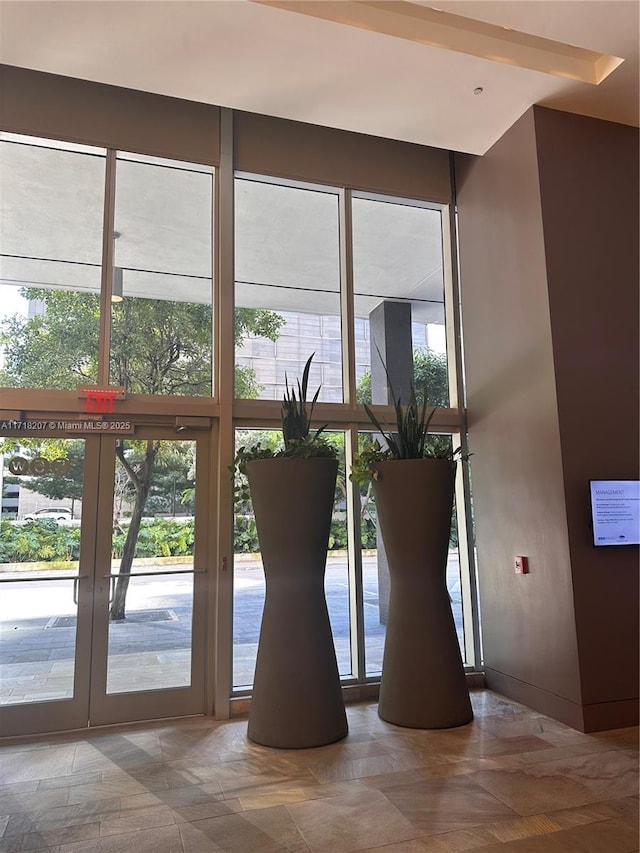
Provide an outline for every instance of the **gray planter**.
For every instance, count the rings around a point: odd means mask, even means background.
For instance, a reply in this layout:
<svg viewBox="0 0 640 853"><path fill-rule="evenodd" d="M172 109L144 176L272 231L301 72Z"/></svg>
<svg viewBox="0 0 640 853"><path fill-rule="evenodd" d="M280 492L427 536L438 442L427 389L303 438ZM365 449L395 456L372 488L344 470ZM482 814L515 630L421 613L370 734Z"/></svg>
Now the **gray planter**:
<svg viewBox="0 0 640 853"><path fill-rule="evenodd" d="M446 583L446 570L454 485L454 471L448 460L422 459L389 461L378 465L379 478L373 482L377 511L390 569L390 597L379 702L379 717L396 725L419 728L445 728L467 724L473 716Z"/></svg>
<svg viewBox="0 0 640 853"><path fill-rule="evenodd" d="M338 462L331 458L254 460L246 465L266 580L266 593L248 727L248 738L263 745L284 748L302 748L319 746L339 740L347 734L347 723L324 589L324 577Z"/></svg>

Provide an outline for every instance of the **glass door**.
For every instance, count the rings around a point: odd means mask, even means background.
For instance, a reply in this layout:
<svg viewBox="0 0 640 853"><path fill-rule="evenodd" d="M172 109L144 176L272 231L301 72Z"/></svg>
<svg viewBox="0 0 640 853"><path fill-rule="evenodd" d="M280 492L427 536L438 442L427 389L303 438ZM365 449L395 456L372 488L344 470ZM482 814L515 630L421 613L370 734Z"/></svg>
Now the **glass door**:
<svg viewBox="0 0 640 853"><path fill-rule="evenodd" d="M137 430L135 437L104 441L100 463L102 484L98 508L99 526L96 567L94 646L90 704L91 725L204 712L207 513L203 510L207 499L205 487L208 462L206 435L194 438L183 432L180 437L149 428Z"/></svg>
<svg viewBox="0 0 640 853"><path fill-rule="evenodd" d="M89 677L91 658L90 641L93 618L93 591L100 449L100 438L50 438L46 436L34 438L7 437L2 447L2 514L0 518L0 730L4 736L76 728L87 725Z"/></svg>
<svg viewBox="0 0 640 853"><path fill-rule="evenodd" d="M132 437L43 438L5 443L2 467L3 512L0 523L0 730L6 735L63 730L93 725L204 712L206 578L208 477L209 432L177 435L168 429L137 428Z"/></svg>

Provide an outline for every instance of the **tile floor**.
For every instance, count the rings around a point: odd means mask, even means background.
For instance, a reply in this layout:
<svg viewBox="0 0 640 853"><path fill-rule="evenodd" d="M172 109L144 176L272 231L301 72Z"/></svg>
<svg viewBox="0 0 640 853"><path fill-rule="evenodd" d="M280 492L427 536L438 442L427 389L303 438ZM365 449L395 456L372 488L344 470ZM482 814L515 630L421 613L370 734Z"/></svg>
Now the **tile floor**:
<svg viewBox="0 0 640 853"><path fill-rule="evenodd" d="M46 851L52 853L208 853L213 850L234 853L344 853L367 850L382 853L454 853L475 849L488 853L631 853L638 850L638 728L586 735L485 690L473 690L474 722L459 729L432 731L402 729L379 720L375 702L348 707L350 733L344 741L322 748L298 751L272 750L248 742L245 720L217 723L203 717L0 744L0 851Z"/></svg>

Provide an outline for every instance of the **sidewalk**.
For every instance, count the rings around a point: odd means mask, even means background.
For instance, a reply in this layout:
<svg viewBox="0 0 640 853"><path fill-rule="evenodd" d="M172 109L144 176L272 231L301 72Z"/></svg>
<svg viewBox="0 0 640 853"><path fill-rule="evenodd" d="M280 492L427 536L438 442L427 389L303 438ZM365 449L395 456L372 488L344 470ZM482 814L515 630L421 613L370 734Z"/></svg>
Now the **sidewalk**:
<svg viewBox="0 0 640 853"><path fill-rule="evenodd" d="M48 583L44 581L5 584L0 602L0 704L70 698L73 694L73 669L76 639L75 606L73 602L73 583L71 579ZM191 664L192 575L182 577L174 575L133 578L130 584L127 603L127 621L109 624L108 692L117 693L189 685ZM236 689L250 688L253 678L264 596L264 576L259 559L241 556L234 569L233 656L233 682ZM349 591L346 555L331 556L327 560L325 588L340 674L347 677L352 673ZM381 669L385 627L379 622L376 559L375 555L363 558L363 584L367 675L376 675ZM451 553L448 569L448 583L458 635L462 638L462 619L457 554ZM170 570L174 567L163 560L161 564L136 567L136 571ZM184 564L176 564L175 569L188 569ZM46 576L69 573L47 572Z"/></svg>

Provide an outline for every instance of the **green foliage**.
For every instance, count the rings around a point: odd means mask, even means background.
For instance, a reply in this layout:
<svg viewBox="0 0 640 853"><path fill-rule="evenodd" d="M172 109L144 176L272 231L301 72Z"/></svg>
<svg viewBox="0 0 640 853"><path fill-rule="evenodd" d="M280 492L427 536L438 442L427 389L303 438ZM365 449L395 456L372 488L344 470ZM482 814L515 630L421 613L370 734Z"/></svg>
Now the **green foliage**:
<svg viewBox="0 0 640 853"><path fill-rule="evenodd" d="M128 297L113 306L110 356L110 383L124 387L129 394L210 395L212 387L212 338L210 305Z"/></svg>
<svg viewBox="0 0 640 853"><path fill-rule="evenodd" d="M236 514L234 520L234 553L256 553L260 551L258 540L256 524L253 516Z"/></svg>
<svg viewBox="0 0 640 853"><path fill-rule="evenodd" d="M383 425L368 405L364 404L367 415L386 443L385 449L377 439L361 448L354 456L350 479L361 487L367 483L370 478L377 479L379 475L378 464L391 459L399 460L431 458L448 459L454 466L458 458L464 458L460 447L453 451L451 440L446 436L434 436L429 434L429 427L438 407L429 407L425 395L420 405L414 388L412 386L408 404L403 406L400 398L396 397L385 365L396 418L395 428Z"/></svg>
<svg viewBox="0 0 640 853"><path fill-rule="evenodd" d="M24 288L19 291L23 297L30 300L41 300L45 305L45 312L30 318L17 314L4 320L0 328L0 347L4 347L5 367L0 373L0 385L18 387L73 389L84 382L95 382L97 375L100 300L97 295L70 291Z"/></svg>
<svg viewBox="0 0 640 853"><path fill-rule="evenodd" d="M6 520L0 521L0 562L33 562L71 561L79 559L80 543L80 528L56 524L54 520L45 519L31 522L15 523ZM159 519L143 519L136 545L135 557L156 557L189 556L193 555L194 539L194 520L190 519L183 520ZM124 520L112 538L112 558L122 557L128 526Z"/></svg>
<svg viewBox="0 0 640 853"><path fill-rule="evenodd" d="M157 518L150 520L142 519L136 545L135 558L154 557L189 556L193 554L194 538L194 519L178 520ZM112 538L112 557L117 560L122 556L127 534L127 524L124 520L121 524L122 529L115 532Z"/></svg>
<svg viewBox="0 0 640 853"><path fill-rule="evenodd" d="M371 421L382 434L387 444L388 450L393 459L419 459L424 458L427 445L427 439L429 426L436 411L434 406L428 411L426 401L419 407L414 390L412 387L408 405L403 408L400 399L396 399L392 392L393 400L396 413L396 432L385 431L373 411L365 404L365 410Z"/></svg>
<svg viewBox="0 0 640 853"><path fill-rule="evenodd" d="M286 322L285 318L275 312L265 309L236 308L234 316L234 334L236 345L240 345L249 334L274 341L278 339L282 327Z"/></svg>
<svg viewBox="0 0 640 853"><path fill-rule="evenodd" d="M235 365L234 374L234 394L237 399L253 399L258 398L263 387L258 381L254 369L250 367L242 365Z"/></svg>
<svg viewBox="0 0 640 853"><path fill-rule="evenodd" d="M54 520L43 519L38 521L30 521L23 524L16 524L6 520L0 521L0 562L72 561L78 559L80 546L80 529L58 525Z"/></svg>
<svg viewBox="0 0 640 853"><path fill-rule="evenodd" d="M154 516L165 515L175 516L180 513L193 514L195 506L195 447L192 441L170 441L162 443L156 457L145 508L146 514ZM130 464L139 465L141 454L136 442L128 460Z"/></svg>
<svg viewBox="0 0 640 853"><path fill-rule="evenodd" d="M124 387L128 393L191 395L206 395L211 392L212 374L212 330L210 305L129 297L112 306L110 382ZM38 288L23 288L20 292L25 299L42 301L45 311L30 318L17 314L3 320L0 329L0 347L4 348L5 366L0 372L0 386L11 387L73 389L84 383L96 383L98 371L100 299L97 294ZM263 309L238 308L235 313L234 328L237 346L249 334L276 340L286 319L274 312ZM256 397L261 389L251 369L238 366L236 373L238 397Z"/></svg>
<svg viewBox="0 0 640 853"><path fill-rule="evenodd" d="M33 562L72 561L79 559L80 543L80 528L57 525L52 519L20 524L4 520L0 524L0 562L28 563ZM192 556L194 547L194 519L178 520L156 518L142 521L136 545L135 557L140 558ZM260 549L254 516L236 514L234 521L234 553L259 553ZM347 548L347 532L343 514L338 512L332 520L329 542L329 550L343 550ZM112 538L112 559L121 559L128 527L124 520ZM361 524L362 548L376 548L375 525L367 518Z"/></svg>
<svg viewBox="0 0 640 853"><path fill-rule="evenodd" d="M281 408L281 420L284 443L286 449L295 444L305 442L309 435L310 424L314 407L320 392L320 386L316 391L311 403L309 412L307 414L307 397L309 373L312 360L315 353L313 353L306 362L303 373L302 382L297 382L298 394L296 398L295 386L289 387L288 381L285 374L285 393ZM321 427L316 432L314 438L318 438L325 427Z"/></svg>
<svg viewBox="0 0 640 853"><path fill-rule="evenodd" d="M69 470L64 474L49 474L36 477L21 477L14 480L30 490L55 500L71 499L75 500L82 499L84 467L84 444L83 440L51 439L20 439L21 455L38 456L51 460L61 458L69 460ZM37 442L37 447L24 446L30 441Z"/></svg>
<svg viewBox="0 0 640 853"><path fill-rule="evenodd" d="M297 395L295 388L286 383L286 389L281 408L281 419L283 444L279 447L270 442L266 445L259 441L252 445L242 446L238 449L230 470L234 479L234 488L236 502L249 500L249 492L245 477L240 475L246 475L246 462L270 458L314 458L318 457L337 458L338 450L334 444L322 435L326 425L319 428L311 435L310 426L314 406L320 391L319 386L307 411L308 376L314 353L306 362L301 383L297 381Z"/></svg>
<svg viewBox="0 0 640 853"><path fill-rule="evenodd" d="M58 438L30 438L22 437L10 437L0 438L0 452L7 454L14 452L18 453L29 458L40 456L50 461L67 458L67 447L68 439Z"/></svg>
<svg viewBox="0 0 640 853"><path fill-rule="evenodd" d="M432 351L427 348L422 348L414 352L413 363L414 384L418 403L423 403L426 398L432 406L445 407L449 405L449 394L447 364L446 356ZM358 403L372 404L371 385L371 373L367 371L359 382L356 391L356 398Z"/></svg>
<svg viewBox="0 0 640 853"><path fill-rule="evenodd" d="M235 309L234 320L234 334L236 347L240 346L245 338L250 335L274 341L278 339L282 327L286 322L285 318L271 310L244 308L240 307ZM234 393L236 398L243 399L254 399L258 397L263 386L257 381L255 372L252 368L242 365L235 365L235 372Z"/></svg>

